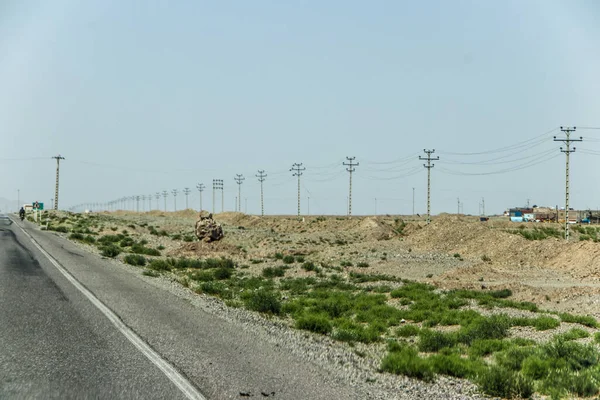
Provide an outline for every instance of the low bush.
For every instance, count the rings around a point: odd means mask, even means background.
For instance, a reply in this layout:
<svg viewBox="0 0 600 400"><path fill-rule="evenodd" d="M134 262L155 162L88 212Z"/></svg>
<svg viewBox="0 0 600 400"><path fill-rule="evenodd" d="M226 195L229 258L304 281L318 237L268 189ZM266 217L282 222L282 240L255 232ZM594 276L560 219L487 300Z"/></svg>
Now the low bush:
<svg viewBox="0 0 600 400"><path fill-rule="evenodd" d="M138 243L131 245L131 252L137 254L141 254L153 256L160 256L161 254L159 250L146 247L142 244Z"/></svg>
<svg viewBox="0 0 600 400"><path fill-rule="evenodd" d="M556 340L563 340L568 341L580 339L589 337L590 335L588 332L582 329L578 328L574 328L562 334L558 335L557 335L553 338Z"/></svg>
<svg viewBox="0 0 600 400"><path fill-rule="evenodd" d="M317 270L318 267L312 262L311 261L307 261L302 264L302 268L307 271L313 271Z"/></svg>
<svg viewBox="0 0 600 400"><path fill-rule="evenodd" d="M419 334L419 340L418 347L420 351L427 352L437 352L444 348L448 348L456 346L458 342L456 334L452 333L445 333L427 329L423 329Z"/></svg>
<svg viewBox="0 0 600 400"><path fill-rule="evenodd" d="M148 268L157 271L167 271L171 270L171 265L165 260L160 259L157 259L153 260L149 263Z"/></svg>
<svg viewBox="0 0 600 400"><path fill-rule="evenodd" d="M573 315L568 313L560 313L559 316L563 322L572 323L576 323L593 328L598 328L599 326L597 321L594 317L588 316Z"/></svg>
<svg viewBox="0 0 600 400"><path fill-rule="evenodd" d="M146 265L146 258L140 255L134 254L127 254L123 259L124 262L130 265L138 266L142 266Z"/></svg>
<svg viewBox="0 0 600 400"><path fill-rule="evenodd" d="M403 375L419 379L425 381L432 381L435 376L432 366L424 359L419 356L417 350L407 345L387 354L382 361L381 366L381 370L399 375Z"/></svg>
<svg viewBox="0 0 600 400"><path fill-rule="evenodd" d="M228 268L218 267L220 268L215 269L213 274L216 280L225 280L231 278L233 274L233 270Z"/></svg>
<svg viewBox="0 0 600 400"><path fill-rule="evenodd" d="M400 327L396 330L396 335L400 337L408 337L415 336L419 335L419 334L421 330L418 326L410 324L408 325L404 325Z"/></svg>
<svg viewBox="0 0 600 400"><path fill-rule="evenodd" d="M285 275L286 269L285 267L265 267L262 272L262 276L267 278L282 277Z"/></svg>
<svg viewBox="0 0 600 400"><path fill-rule="evenodd" d="M370 265L366 262L359 262L356 266L360 268L368 268L369 266Z"/></svg>
<svg viewBox="0 0 600 400"><path fill-rule="evenodd" d="M99 247L102 256L107 257L113 258L120 254L121 250L117 247L111 244L112 245L107 245Z"/></svg>
<svg viewBox="0 0 600 400"><path fill-rule="evenodd" d="M322 334L328 334L332 329L332 325L329 318L325 315L321 314L309 314L301 316L297 319L295 324L296 328Z"/></svg>
<svg viewBox="0 0 600 400"><path fill-rule="evenodd" d="M84 235L80 233L72 233L69 235L69 239L73 240L77 240L82 241L84 239Z"/></svg>
<svg viewBox="0 0 600 400"><path fill-rule="evenodd" d="M291 264L295 262L296 261L295 257L290 255L287 255L282 258L282 261L287 264Z"/></svg>
<svg viewBox="0 0 600 400"><path fill-rule="evenodd" d="M248 309L255 311L277 315L281 313L282 306L279 294L276 293L270 290L261 289L261 290L252 291L243 298L245 304Z"/></svg>
<svg viewBox="0 0 600 400"><path fill-rule="evenodd" d="M513 398L517 397L524 398L529 398L534 392L534 386L532 381L518 373L499 366L494 366L482 371L479 375L477 381L479 388L486 394L492 396L496 396L504 398Z"/></svg>
<svg viewBox="0 0 600 400"><path fill-rule="evenodd" d="M147 269L145 269L142 273L142 274L147 276L156 277L157 277L161 275L157 272L153 270Z"/></svg>

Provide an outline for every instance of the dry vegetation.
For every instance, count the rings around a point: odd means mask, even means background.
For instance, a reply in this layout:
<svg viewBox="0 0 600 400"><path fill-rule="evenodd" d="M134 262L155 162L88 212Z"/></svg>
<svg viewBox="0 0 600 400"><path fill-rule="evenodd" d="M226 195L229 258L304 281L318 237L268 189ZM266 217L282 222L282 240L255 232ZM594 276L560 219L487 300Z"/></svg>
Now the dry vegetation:
<svg viewBox="0 0 600 400"><path fill-rule="evenodd" d="M576 227L571 243L563 241L561 227L549 224L515 224L499 218L484 222L469 217L440 215L428 227L423 221L391 216L363 217L259 217L235 213L216 214L215 219L224 225L225 238L218 243L199 243L192 234L197 213L189 210L175 213L116 213L95 215L51 214L48 229L61 232L92 250L140 267L143 274L154 276L165 274L197 292L219 297L230 307L242 307L281 318L296 328L324 334L342 342L365 344L379 350L369 354L380 357L381 370L431 381L438 373L476 381L483 392L502 397L526 397L536 392L556 397L598 395L600 374L598 363L598 326L600 291L600 248L595 227Z"/></svg>

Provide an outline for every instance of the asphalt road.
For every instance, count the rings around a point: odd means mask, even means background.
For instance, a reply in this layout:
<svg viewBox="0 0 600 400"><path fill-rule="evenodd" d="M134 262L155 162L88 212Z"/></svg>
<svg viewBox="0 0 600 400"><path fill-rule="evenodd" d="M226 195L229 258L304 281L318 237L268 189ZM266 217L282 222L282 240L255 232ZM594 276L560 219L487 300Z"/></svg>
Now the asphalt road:
<svg viewBox="0 0 600 400"><path fill-rule="evenodd" d="M56 282L44 271L34 254L20 243L12 229L0 225L0 398L120 398L181 399L185 398L182 393L169 379L112 326L104 316L75 290L64 290L65 282Z"/></svg>
<svg viewBox="0 0 600 400"><path fill-rule="evenodd" d="M39 231L34 225L16 219L12 225L0 222L0 398L49 398L172 399L187 398L181 388L173 383L175 379L128 339L119 324L138 338L194 389L199 398L216 399L262 398L261 392L278 399L351 399L368 397L328 377L327 372L314 365L302 361L275 345L258 339L236 325L201 310L167 290L160 290L113 262L88 253L52 232ZM100 310L103 306L115 316L116 323ZM96 305L84 294L86 290L101 306Z"/></svg>

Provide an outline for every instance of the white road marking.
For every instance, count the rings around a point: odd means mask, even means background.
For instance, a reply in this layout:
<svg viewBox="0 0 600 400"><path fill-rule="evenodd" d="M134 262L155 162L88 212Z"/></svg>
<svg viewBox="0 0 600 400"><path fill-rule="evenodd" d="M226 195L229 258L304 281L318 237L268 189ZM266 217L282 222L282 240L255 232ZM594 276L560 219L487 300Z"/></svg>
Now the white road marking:
<svg viewBox="0 0 600 400"><path fill-rule="evenodd" d="M163 358L146 343L141 338L119 319L117 315L100 301L95 295L86 288L37 243L35 239L20 226L16 224L38 249L58 270L69 281L95 306L106 316L109 320L138 350L164 373L181 391L189 400L206 400L206 398L180 373L168 362Z"/></svg>

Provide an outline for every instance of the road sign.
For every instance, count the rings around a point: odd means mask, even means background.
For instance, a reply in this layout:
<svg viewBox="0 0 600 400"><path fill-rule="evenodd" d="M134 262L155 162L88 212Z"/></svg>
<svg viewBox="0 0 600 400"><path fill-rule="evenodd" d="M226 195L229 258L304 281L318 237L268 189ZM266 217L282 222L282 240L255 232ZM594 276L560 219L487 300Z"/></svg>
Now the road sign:
<svg viewBox="0 0 600 400"><path fill-rule="evenodd" d="M36 201L36 202L33 203L33 209L36 210L44 210L44 203L41 203Z"/></svg>

